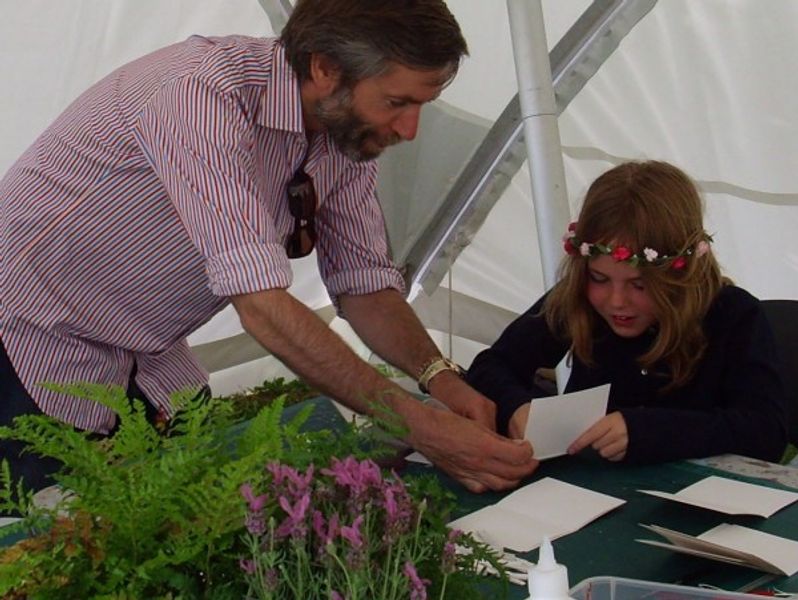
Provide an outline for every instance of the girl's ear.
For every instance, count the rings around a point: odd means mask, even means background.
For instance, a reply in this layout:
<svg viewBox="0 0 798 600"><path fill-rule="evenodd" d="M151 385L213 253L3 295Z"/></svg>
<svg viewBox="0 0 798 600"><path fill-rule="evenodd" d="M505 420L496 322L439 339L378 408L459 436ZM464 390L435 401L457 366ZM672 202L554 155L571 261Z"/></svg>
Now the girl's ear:
<svg viewBox="0 0 798 600"><path fill-rule="evenodd" d="M310 59L310 69L309 78L312 82L316 90L321 97L326 97L332 94L337 88L341 79L341 69L335 62L326 55L318 53L312 53Z"/></svg>

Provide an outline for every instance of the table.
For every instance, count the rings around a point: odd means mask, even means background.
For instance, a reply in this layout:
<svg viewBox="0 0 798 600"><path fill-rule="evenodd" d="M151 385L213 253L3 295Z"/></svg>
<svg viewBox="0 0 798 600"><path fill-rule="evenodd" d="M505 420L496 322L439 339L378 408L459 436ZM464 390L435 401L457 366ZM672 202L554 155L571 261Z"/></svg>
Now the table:
<svg viewBox="0 0 798 600"><path fill-rule="evenodd" d="M798 593L798 574L791 578L774 576L754 570L676 553L634 542L638 538L661 539L640 527L639 523L656 524L695 536L725 521L798 540L798 504L793 504L769 518L727 515L638 493L637 489L656 489L673 493L709 475L718 475L775 487L789 488L779 483L718 469L708 464L685 461L642 467L611 463L589 453L573 457L561 457L543 462L526 484L544 477L550 477L626 500L626 504L599 518L580 530L552 541L557 560L568 567L571 586L592 576L611 576L696 586L700 584L712 585L731 591L745 591L767 586ZM505 493L471 494L451 478L436 469L431 469L444 485L456 494L458 502L456 518L498 501ZM526 598L526 589L512 585L509 598ZM403 473L430 472L430 467L411 465ZM764 475L769 469L780 471L783 467L765 463L758 468ZM533 561L537 561L537 550L521 555ZM742 459L737 463L744 463L751 459Z"/></svg>
<svg viewBox="0 0 798 600"><path fill-rule="evenodd" d="M611 576L688 585L708 584L732 591L745 591L768 585L798 594L798 576L780 578L753 570L675 553L634 542L637 537L657 537L640 527L638 523L655 524L696 535L722 522L729 522L798 540L798 502L767 518L730 516L641 494L637 489L656 489L673 492L712 474L778 487L798 487L798 470L741 457L723 457L691 462L685 461L645 467L636 467L605 461L587 452L575 457L561 457L543 462L526 484L544 477L550 477L627 500L626 504L594 521L579 531L555 540L553 544L557 560L568 567L571 586L592 576ZM401 465L400 474L432 473L457 496L456 518L496 502L506 494L498 493L473 494L442 472L434 468L409 463ZM340 429L345 422L331 400L324 398L315 398L285 409L283 417L289 419L308 403L315 406L314 412L305 424L306 429ZM510 585L509 598L521 600L527 596L526 587ZM533 561L538 560L536 550L523 556Z"/></svg>
<svg viewBox="0 0 798 600"><path fill-rule="evenodd" d="M611 576L696 586L706 584L732 591L746 591L770 586L798 594L798 574L791 577L779 577L754 570L676 553L634 542L638 538L660 538L640 527L638 523L655 524L696 535L721 523L727 522L798 540L798 502L768 518L726 515L638 493L637 489L656 489L673 493L709 475L717 475L770 486L798 490L798 469L749 458L729 455L694 461L684 461L641 467L612 463L588 451L574 457L561 457L543 462L526 484L547 476L627 500L626 504L594 521L578 531L553 541L557 561L568 567L571 586L593 576ZM400 474L433 473L457 498L456 518L499 501L506 493L473 494L437 468L408 463L400 466ZM342 420L330 400L319 398L312 400L317 408L307 426L339 427ZM525 587L511 585L509 598L520 600L528 596ZM537 561L536 550L522 556Z"/></svg>

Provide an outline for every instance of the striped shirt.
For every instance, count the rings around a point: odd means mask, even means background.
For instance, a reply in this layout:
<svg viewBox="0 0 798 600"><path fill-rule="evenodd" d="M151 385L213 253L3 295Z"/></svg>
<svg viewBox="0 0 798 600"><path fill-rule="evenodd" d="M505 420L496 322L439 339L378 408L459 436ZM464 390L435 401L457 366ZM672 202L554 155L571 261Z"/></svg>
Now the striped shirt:
<svg viewBox="0 0 798 600"><path fill-rule="evenodd" d="M107 432L116 420L111 411L99 404L45 390L37 382L92 382L125 386L135 363L137 384L153 403L169 413L169 396L177 390L206 384L208 375L192 355L185 339L228 303L228 296L290 286L293 277L283 245L294 225L286 200L286 185L303 161L318 194L317 253L320 270L330 296L368 293L387 288L403 289L402 279L389 258L382 215L375 196L376 162L355 163L338 152L327 135L314 135L309 145L305 134L298 82L278 41L243 37L207 38L195 36L124 65L83 93L26 151L0 182L0 337L21 380L42 411L81 428Z"/></svg>

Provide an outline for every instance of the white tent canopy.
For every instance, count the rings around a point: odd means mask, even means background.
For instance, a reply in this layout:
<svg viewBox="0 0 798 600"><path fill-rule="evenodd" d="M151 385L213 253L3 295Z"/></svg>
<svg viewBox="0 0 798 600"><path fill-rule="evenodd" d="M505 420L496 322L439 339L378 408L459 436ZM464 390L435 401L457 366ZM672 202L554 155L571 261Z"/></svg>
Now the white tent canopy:
<svg viewBox="0 0 798 600"><path fill-rule="evenodd" d="M708 231L716 235L714 249L729 276L761 298L798 298L798 250L788 241L798 226L798 125L793 106L798 94L798 72L793 66L798 36L798 3L790 0L660 0L629 32L558 117L571 215L576 213L587 184L597 175L622 159L653 158L674 162L699 181L706 195ZM3 0L0 28L0 140L0 173L4 173L20 153L86 87L116 67L144 53L195 34L272 35L272 27L259 0L25 0ZM425 110L420 138L388 152L382 161L380 191L395 256L402 262L426 243L441 214L451 223L452 202L465 181L485 174L480 152L517 89L506 4L498 0L448 0L469 42L471 54L438 105ZM496 198L475 208L470 220L457 223L445 252L432 258L449 269L413 289L414 304L445 350L466 365L478 349L493 339L511 316L525 309L544 292L528 170L523 167L493 174L505 184ZM215 394L249 387L284 371L276 361L243 337L235 313L229 307L189 339L212 373ZM325 291L318 278L313 257L294 262L295 282L291 290L357 346L344 324L335 318ZM587 0L549 0L543 2L547 40L552 48L591 5ZM261 0L274 18L286 0Z"/></svg>

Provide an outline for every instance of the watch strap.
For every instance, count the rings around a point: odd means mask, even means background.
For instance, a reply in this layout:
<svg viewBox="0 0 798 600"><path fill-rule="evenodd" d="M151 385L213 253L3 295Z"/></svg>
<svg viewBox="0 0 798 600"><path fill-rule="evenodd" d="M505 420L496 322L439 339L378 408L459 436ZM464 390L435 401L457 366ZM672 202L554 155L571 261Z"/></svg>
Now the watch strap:
<svg viewBox="0 0 798 600"><path fill-rule="evenodd" d="M452 371L460 377L464 377L464 372L462 368L454 362L444 357L439 357L434 359L425 366L418 377L418 386L421 392L425 394L429 393L428 387L431 380L443 371Z"/></svg>

